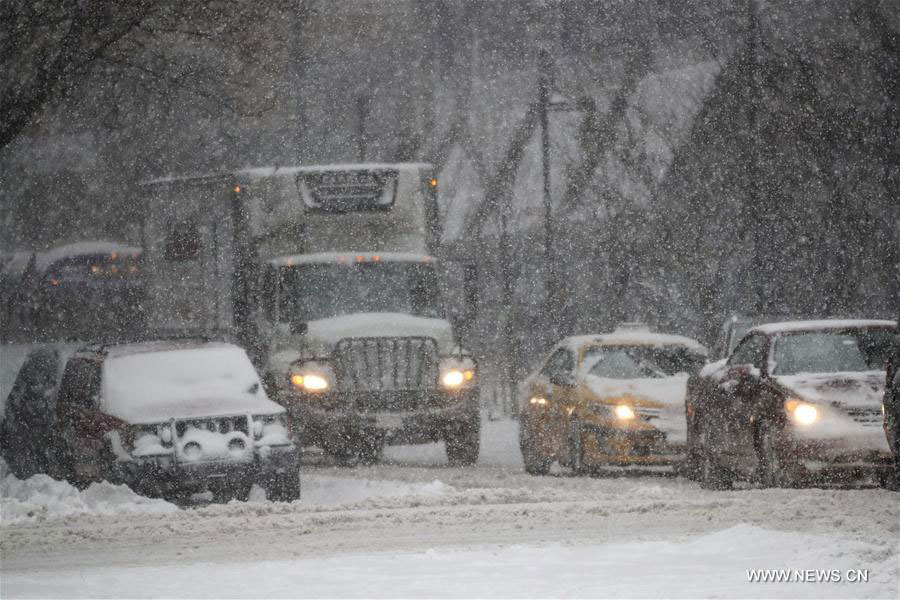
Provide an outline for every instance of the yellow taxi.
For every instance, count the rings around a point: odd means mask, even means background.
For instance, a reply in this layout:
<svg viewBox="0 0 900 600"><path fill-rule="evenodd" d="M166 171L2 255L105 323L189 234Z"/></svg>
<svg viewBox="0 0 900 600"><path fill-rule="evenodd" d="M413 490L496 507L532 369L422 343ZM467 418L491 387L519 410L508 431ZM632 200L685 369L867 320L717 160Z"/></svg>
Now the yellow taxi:
<svg viewBox="0 0 900 600"><path fill-rule="evenodd" d="M555 461L578 472L609 465L671 465L680 460L686 441L685 396L688 377L706 363L707 349L695 340L682 336L654 333L641 324L624 324L610 334L573 336L559 341L537 369L519 385L519 441L526 472L544 475Z"/></svg>

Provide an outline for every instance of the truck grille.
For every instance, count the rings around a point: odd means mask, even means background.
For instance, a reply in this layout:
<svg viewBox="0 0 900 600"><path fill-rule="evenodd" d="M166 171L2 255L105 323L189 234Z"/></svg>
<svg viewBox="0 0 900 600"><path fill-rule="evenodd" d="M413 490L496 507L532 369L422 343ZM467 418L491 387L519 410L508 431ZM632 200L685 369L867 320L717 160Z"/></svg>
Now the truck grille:
<svg viewBox="0 0 900 600"><path fill-rule="evenodd" d="M435 388L438 375L438 357L437 344L434 339L425 337L369 337L365 338L343 338L336 346L333 358L339 389L355 392L362 391L403 391L426 390Z"/></svg>
<svg viewBox="0 0 900 600"><path fill-rule="evenodd" d="M880 408L862 407L860 408L845 408L846 413L856 422L866 427L881 427L883 423L883 419Z"/></svg>
<svg viewBox="0 0 900 600"><path fill-rule="evenodd" d="M204 431L208 431L213 433L226 434L236 431L249 436L250 429L247 415L241 415L239 416L216 417L196 419L179 420L175 422L176 435L180 438L184 436L187 430L193 428Z"/></svg>

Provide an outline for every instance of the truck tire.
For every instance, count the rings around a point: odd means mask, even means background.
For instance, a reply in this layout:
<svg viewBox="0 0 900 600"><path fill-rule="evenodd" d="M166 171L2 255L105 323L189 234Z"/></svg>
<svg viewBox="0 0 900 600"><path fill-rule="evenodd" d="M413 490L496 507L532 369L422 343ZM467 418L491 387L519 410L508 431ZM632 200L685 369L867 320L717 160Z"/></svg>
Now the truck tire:
<svg viewBox="0 0 900 600"><path fill-rule="evenodd" d="M268 482L266 489L267 500L275 502L292 502L299 499L301 494L301 486L299 474L299 470L293 468L280 473L274 474Z"/></svg>
<svg viewBox="0 0 900 600"><path fill-rule="evenodd" d="M466 422L454 423L446 428L444 436L447 456L450 464L456 466L473 466L477 461L480 450L480 423L476 420L472 422Z"/></svg>

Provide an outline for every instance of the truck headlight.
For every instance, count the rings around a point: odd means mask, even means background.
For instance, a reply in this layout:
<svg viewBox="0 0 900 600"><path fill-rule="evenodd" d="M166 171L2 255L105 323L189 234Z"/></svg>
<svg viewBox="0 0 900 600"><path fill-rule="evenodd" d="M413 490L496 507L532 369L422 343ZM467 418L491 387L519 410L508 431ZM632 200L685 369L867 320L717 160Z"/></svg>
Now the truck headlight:
<svg viewBox="0 0 900 600"><path fill-rule="evenodd" d="M446 389L458 389L472 384L476 375L476 371L474 361L469 357L465 356L461 358L451 357L442 359L440 367L440 382Z"/></svg>
<svg viewBox="0 0 900 600"><path fill-rule="evenodd" d="M303 389L307 391L319 391L326 390L329 386L327 379L320 375L312 373L303 375L299 374L291 375L290 381L294 387Z"/></svg>
<svg viewBox="0 0 900 600"><path fill-rule="evenodd" d="M795 399L791 399L785 403L785 407L793 421L798 424L804 426L809 426L815 423L819 418L819 410L815 405Z"/></svg>
<svg viewBox="0 0 900 600"><path fill-rule="evenodd" d="M334 384L335 380L333 372L329 365L314 361L310 361L294 367L291 370L288 377L291 388L299 391L316 393L320 393L329 390Z"/></svg>
<svg viewBox="0 0 900 600"><path fill-rule="evenodd" d="M442 377L442 382L445 387L452 388L459 388L465 380L463 371L453 369L444 373Z"/></svg>

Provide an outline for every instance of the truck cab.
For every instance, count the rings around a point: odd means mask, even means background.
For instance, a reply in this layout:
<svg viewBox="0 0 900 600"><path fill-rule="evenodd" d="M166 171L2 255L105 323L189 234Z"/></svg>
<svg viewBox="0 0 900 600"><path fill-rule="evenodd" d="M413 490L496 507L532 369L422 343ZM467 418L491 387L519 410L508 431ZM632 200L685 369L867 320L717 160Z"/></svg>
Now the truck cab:
<svg viewBox="0 0 900 600"><path fill-rule="evenodd" d="M465 276L449 282L440 253L436 177L426 163L384 164L356 164L247 169L213 176L163 179L148 184L154 195L145 239L151 328L199 327L234 331L255 357L270 395L291 412L297 440L347 461L377 459L385 445L445 441L450 463L473 464L478 457L480 422L477 368L461 337L474 316L473 269L464 269ZM462 303L445 302L447 290L470 301Z"/></svg>

